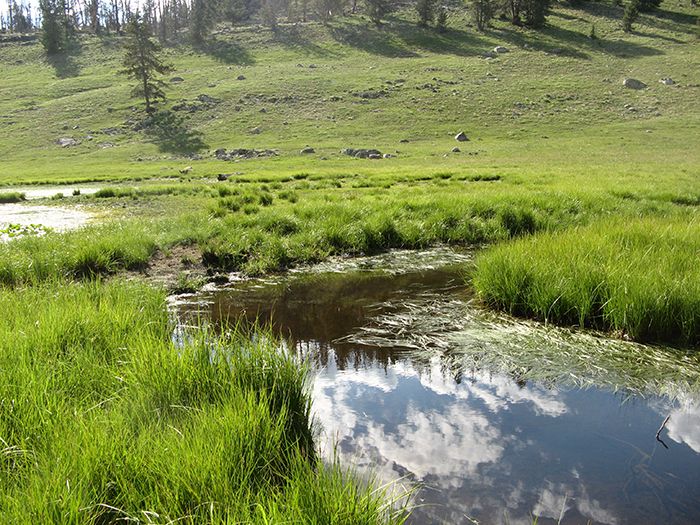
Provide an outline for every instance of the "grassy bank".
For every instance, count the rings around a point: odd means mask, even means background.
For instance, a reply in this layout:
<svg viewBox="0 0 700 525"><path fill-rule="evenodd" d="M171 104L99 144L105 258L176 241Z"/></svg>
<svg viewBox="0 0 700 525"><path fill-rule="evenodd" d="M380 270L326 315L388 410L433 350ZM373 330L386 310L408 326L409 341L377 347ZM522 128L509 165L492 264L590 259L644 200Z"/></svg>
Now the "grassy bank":
<svg viewBox="0 0 700 525"><path fill-rule="evenodd" d="M684 217L600 221L589 226L522 239L491 248L478 259L474 283L481 296L487 303L517 315L524 315L551 322L613 330L637 340L648 341L668 341L697 344L700 340L700 226L697 220Z"/></svg>
<svg viewBox="0 0 700 525"><path fill-rule="evenodd" d="M397 523L402 518L387 511L382 495L333 466L323 466L315 455L304 368L278 351L274 341L261 337L254 342L234 335L214 340L196 336L178 347L172 341L163 293L145 286L116 282L106 285L93 282L74 286L55 281L24 290L0 292L0 372L0 521L6 523L104 523L131 519L152 523L267 523L288 521L322 523Z"/></svg>

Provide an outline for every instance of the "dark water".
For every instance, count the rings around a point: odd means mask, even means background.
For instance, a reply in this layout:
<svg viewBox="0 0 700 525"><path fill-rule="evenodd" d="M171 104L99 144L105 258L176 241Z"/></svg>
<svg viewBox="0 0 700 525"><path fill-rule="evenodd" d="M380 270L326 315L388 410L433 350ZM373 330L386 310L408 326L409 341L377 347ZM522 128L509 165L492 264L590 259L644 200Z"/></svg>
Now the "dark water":
<svg viewBox="0 0 700 525"><path fill-rule="evenodd" d="M330 456L334 445L344 464L375 473L384 481L420 482L411 523L480 523L531 524L536 516L539 523L591 524L700 524L700 406L695 396L681 394L676 399L615 393L605 388L579 389L550 382L546 385L472 367L458 367L449 349L440 347L438 330L458 330L449 317L462 318L462 309L473 308L462 275L464 264L451 265L418 255L416 260L384 260L339 271L302 273L271 281L247 281L178 303L182 312L200 312L217 321L260 320L288 338L297 351L311 357L318 367L313 389L315 413L323 428L321 445ZM385 333L379 346L372 343L373 327L396 333L394 347ZM656 432L667 415L671 416L661 435L664 444L656 440ZM490 324L485 330L498 330Z"/></svg>

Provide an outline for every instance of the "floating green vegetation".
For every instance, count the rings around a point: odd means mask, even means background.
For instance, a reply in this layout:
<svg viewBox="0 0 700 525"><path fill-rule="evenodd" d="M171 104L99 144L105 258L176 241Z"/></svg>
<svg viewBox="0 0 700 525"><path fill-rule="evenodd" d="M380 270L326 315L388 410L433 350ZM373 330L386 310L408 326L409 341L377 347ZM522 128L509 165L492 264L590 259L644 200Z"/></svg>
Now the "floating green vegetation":
<svg viewBox="0 0 700 525"><path fill-rule="evenodd" d="M0 523L110 523L126 520L153 523L269 523L294 522L371 524L403 522L406 512L393 509L385 491L361 482L335 464L324 465L315 453L305 366L280 350L275 340L263 334L253 340L233 333L218 337L203 332L174 344L163 292L143 285L114 281L108 284L51 282L26 289L0 291L0 387Z"/></svg>
<svg viewBox="0 0 700 525"><path fill-rule="evenodd" d="M472 302L429 294L411 301L393 305L396 311L378 316L344 340L373 347L404 348L418 360L428 362L433 357L439 355L443 364L454 369L455 373L467 374L471 371L485 371L507 374L519 380L535 381L554 386L589 387L603 388L635 395L663 395L671 398L697 396L700 391L700 353L613 339L600 333L565 329L530 321L523 321L483 309Z"/></svg>
<svg viewBox="0 0 700 525"><path fill-rule="evenodd" d="M474 283L481 296L488 304L516 315L531 316L541 320L562 324L611 330L639 341L663 341L694 344L700 341L700 228L697 219L681 216L670 218L662 217L639 219L599 221L591 225L556 233L546 233L500 245L488 250L478 258Z"/></svg>

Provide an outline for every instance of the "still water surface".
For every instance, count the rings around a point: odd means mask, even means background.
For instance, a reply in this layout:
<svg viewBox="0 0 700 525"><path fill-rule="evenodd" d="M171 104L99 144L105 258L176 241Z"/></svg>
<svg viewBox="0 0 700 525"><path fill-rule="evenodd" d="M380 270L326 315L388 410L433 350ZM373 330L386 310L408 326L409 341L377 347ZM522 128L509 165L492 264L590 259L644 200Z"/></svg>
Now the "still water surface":
<svg viewBox="0 0 700 525"><path fill-rule="evenodd" d="M421 484L410 523L480 523L531 524L536 516L539 523L590 524L700 524L700 403L689 393L672 400L666 397L613 392L604 386L581 389L550 381L546 385L473 366L459 367L451 357L458 349L439 344L442 339L464 342L471 334L499 329L490 322L478 327L479 315L472 315L469 328L450 321L450 311L460 320L476 311L462 275L470 257L443 250L415 254L405 253L326 266L270 280L247 280L179 301L180 312L209 316L214 322L244 320L268 323L296 349L315 363L313 399L315 414L322 428L321 445L327 455L338 454L342 462L390 481ZM657 442L656 432L668 414L669 420ZM462 338L449 337L462 329Z"/></svg>

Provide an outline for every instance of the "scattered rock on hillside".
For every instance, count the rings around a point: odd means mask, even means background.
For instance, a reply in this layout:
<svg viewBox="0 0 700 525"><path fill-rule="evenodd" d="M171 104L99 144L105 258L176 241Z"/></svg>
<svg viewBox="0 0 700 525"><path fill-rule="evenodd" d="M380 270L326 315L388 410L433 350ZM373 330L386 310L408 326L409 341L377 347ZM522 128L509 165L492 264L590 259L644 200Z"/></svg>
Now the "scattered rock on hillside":
<svg viewBox="0 0 700 525"><path fill-rule="evenodd" d="M197 101L207 104L217 104L221 101L220 100L205 94L201 94L196 97Z"/></svg>
<svg viewBox="0 0 700 525"><path fill-rule="evenodd" d="M409 143L409 140L407 139L402 139L398 142L403 143Z"/></svg>
<svg viewBox="0 0 700 525"><path fill-rule="evenodd" d="M382 155L382 158L387 159L394 158L395 156L395 155L387 153L386 153Z"/></svg>
<svg viewBox="0 0 700 525"><path fill-rule="evenodd" d="M228 151L222 148L215 150L214 156L219 160L229 161L239 159L259 158L276 156L278 155L277 151L268 149L260 150L243 148L233 149Z"/></svg>
<svg viewBox="0 0 700 525"><path fill-rule="evenodd" d="M60 146L65 148L68 147L73 147L79 145L79 141L69 137L63 137L56 140L56 144Z"/></svg>
<svg viewBox="0 0 700 525"><path fill-rule="evenodd" d="M508 53L509 51L509 49L503 46L496 46L493 50L494 53L501 54Z"/></svg>
<svg viewBox="0 0 700 525"><path fill-rule="evenodd" d="M630 89L639 90L647 88L647 85L641 81L633 78L625 78L623 81L623 86Z"/></svg>
<svg viewBox="0 0 700 525"><path fill-rule="evenodd" d="M342 150L341 149L341 153L356 158L361 158L365 159L370 158L370 155L378 155L381 159L382 154L379 150L373 149L364 149L346 148Z"/></svg>
<svg viewBox="0 0 700 525"><path fill-rule="evenodd" d="M385 90L369 90L367 91L352 93L356 96L362 99L377 99L388 95L388 92Z"/></svg>
<svg viewBox="0 0 700 525"><path fill-rule="evenodd" d="M230 174L227 174L221 173L217 175L217 180L220 181L226 181L230 176Z"/></svg>
<svg viewBox="0 0 700 525"><path fill-rule="evenodd" d="M246 77L242 74L237 77L237 80L241 81L246 79Z"/></svg>
<svg viewBox="0 0 700 525"><path fill-rule="evenodd" d="M300 153L303 154L311 154L315 153L315 152L314 148L308 146L301 149Z"/></svg>
<svg viewBox="0 0 700 525"><path fill-rule="evenodd" d="M261 131L262 131L260 127L255 127L250 130L249 133L252 134L256 135L261 133Z"/></svg>
<svg viewBox="0 0 700 525"><path fill-rule="evenodd" d="M184 82L184 78L177 76L173 77L170 80L171 83L179 83Z"/></svg>
<svg viewBox="0 0 700 525"><path fill-rule="evenodd" d="M665 85L674 85L675 83L675 82L672 78L668 77L667 77L660 79L660 81L659 82Z"/></svg>
<svg viewBox="0 0 700 525"><path fill-rule="evenodd" d="M381 159L382 157L382 155L377 153L370 153L367 158L370 159L376 160L377 159Z"/></svg>
<svg viewBox="0 0 700 525"><path fill-rule="evenodd" d="M469 141L469 139L467 135L462 131L461 131L454 137L454 139L460 142L464 142Z"/></svg>
<svg viewBox="0 0 700 525"><path fill-rule="evenodd" d="M461 152L460 148L456 147L455 147L451 149L452 153L457 153Z"/></svg>
<svg viewBox="0 0 700 525"><path fill-rule="evenodd" d="M179 170L179 173L184 174L188 174L191 170L192 172L193 167L192 166L188 166Z"/></svg>

